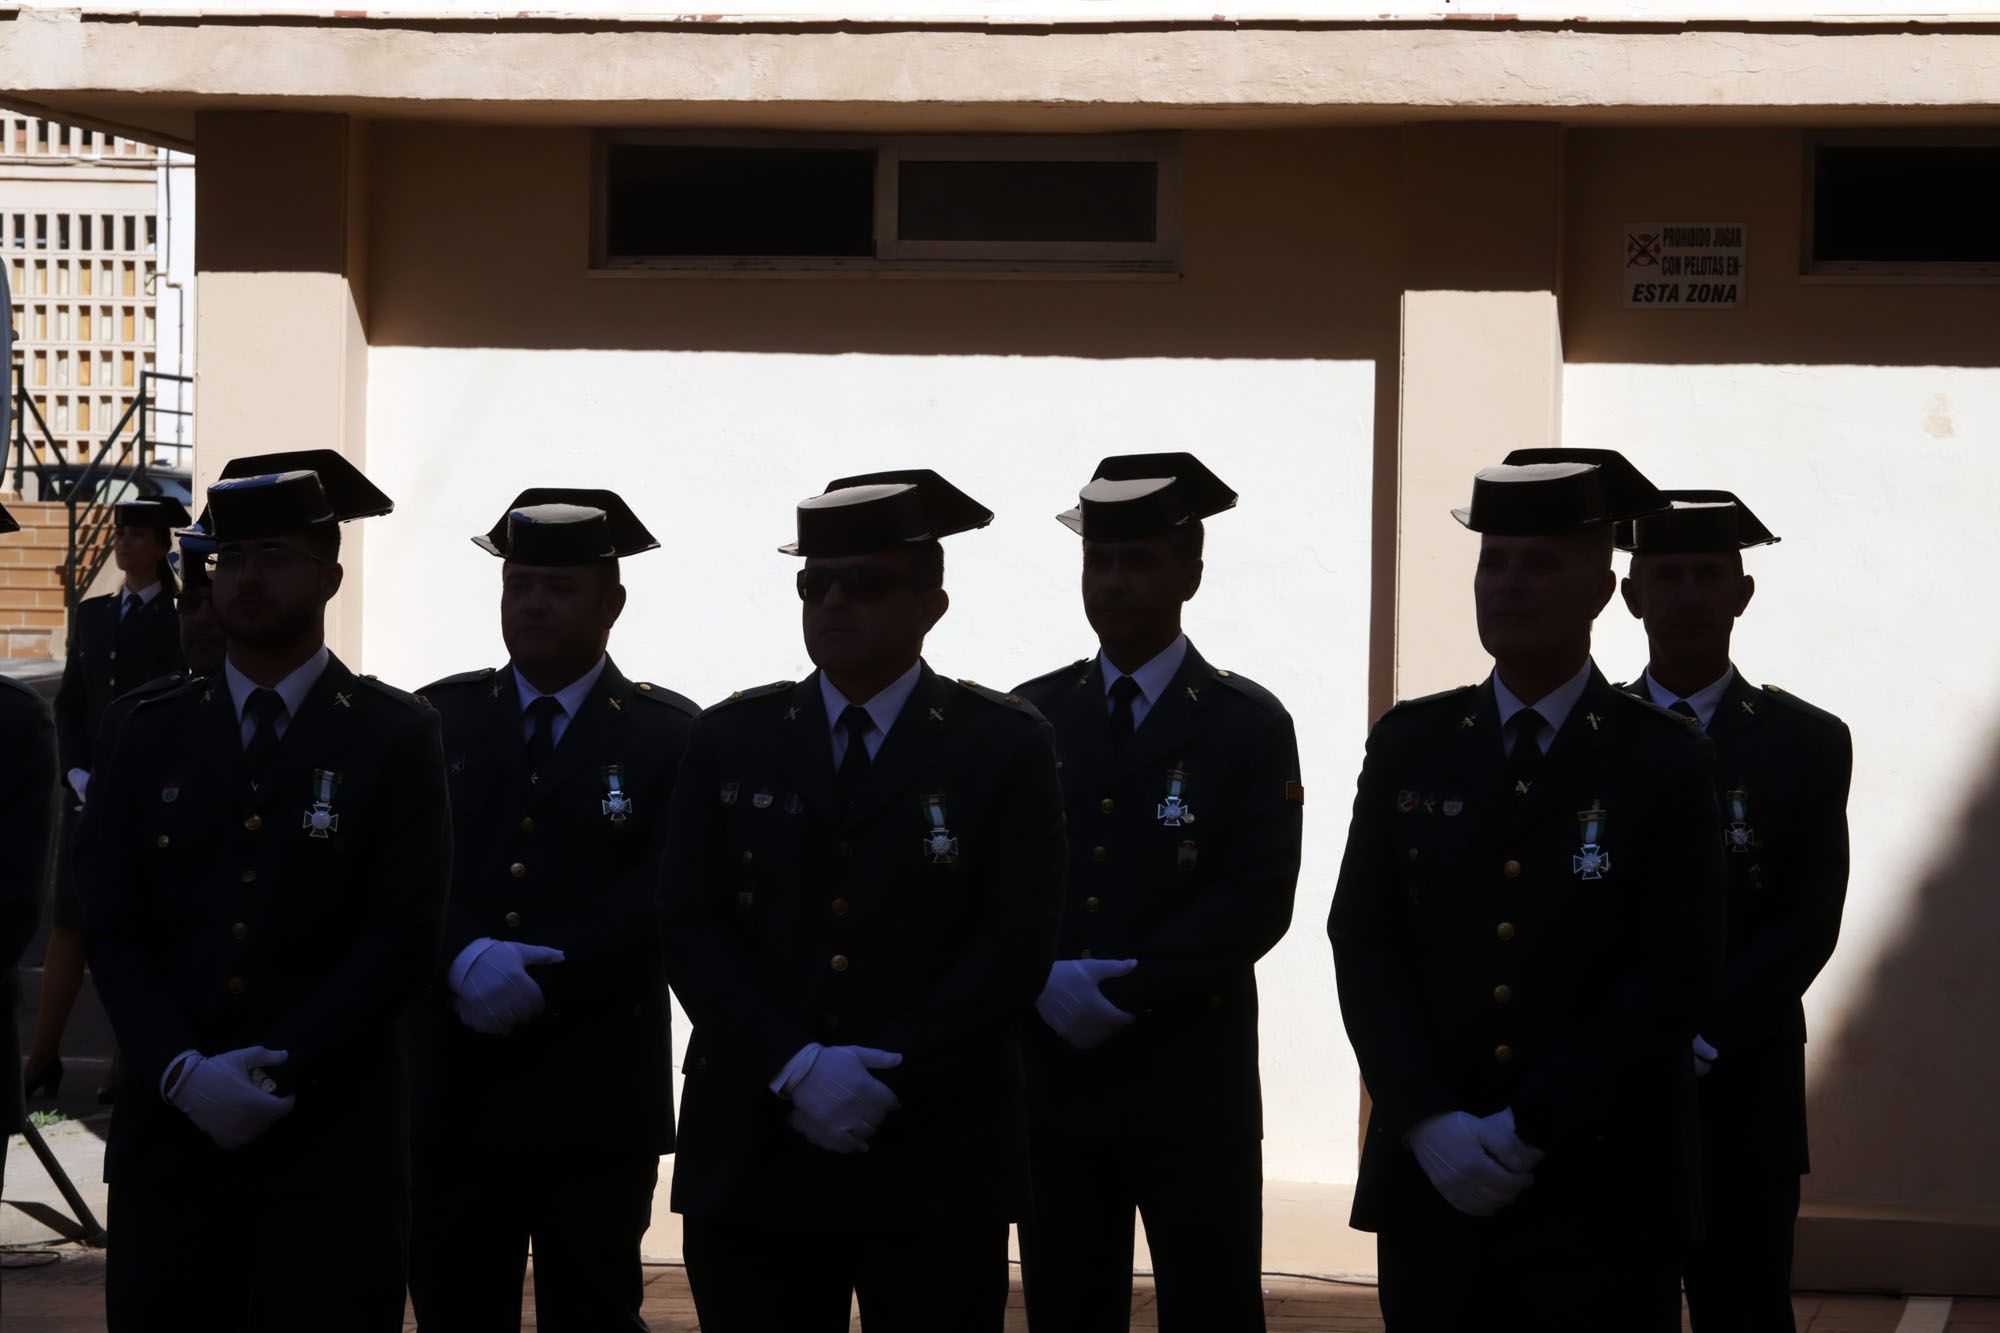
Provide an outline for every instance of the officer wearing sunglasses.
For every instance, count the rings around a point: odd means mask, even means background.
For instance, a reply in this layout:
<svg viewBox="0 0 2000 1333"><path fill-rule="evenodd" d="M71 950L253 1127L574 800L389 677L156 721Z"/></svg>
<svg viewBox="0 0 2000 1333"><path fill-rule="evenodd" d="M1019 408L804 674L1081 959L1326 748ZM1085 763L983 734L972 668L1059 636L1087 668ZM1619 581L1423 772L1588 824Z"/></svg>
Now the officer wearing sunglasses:
<svg viewBox="0 0 2000 1333"><path fill-rule="evenodd" d="M1025 702L936 674L921 657L925 635L947 610L941 537L987 525L993 515L931 471L845 477L797 508L799 584L805 645L818 669L805 680L741 692L696 719L674 795L661 893L668 974L692 1021L673 1191L698 1318L705 1330L845 1330L855 1295L868 1333L941 1328L999 1331L1008 1293L1007 1230L1025 1206L1025 1118L1017 1032L1049 972L1066 863L1062 805L1049 725Z"/></svg>

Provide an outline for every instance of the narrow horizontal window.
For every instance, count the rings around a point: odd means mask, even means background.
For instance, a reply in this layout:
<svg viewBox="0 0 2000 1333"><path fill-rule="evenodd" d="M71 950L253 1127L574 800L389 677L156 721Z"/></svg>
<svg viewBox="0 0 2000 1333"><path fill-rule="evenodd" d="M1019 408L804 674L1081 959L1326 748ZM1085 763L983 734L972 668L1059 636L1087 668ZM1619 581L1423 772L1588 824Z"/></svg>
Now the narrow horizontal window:
<svg viewBox="0 0 2000 1333"><path fill-rule="evenodd" d="M2000 142L1898 140L1888 136L1869 136L1861 142L1819 141L1812 146L1807 270L1814 273L2000 274L2000 229L1992 221L2000 211Z"/></svg>
<svg viewBox="0 0 2000 1333"><path fill-rule="evenodd" d="M1157 238L1158 166L1151 161L962 161L904 158L898 166L898 237L908 241L1153 243Z"/></svg>
<svg viewBox="0 0 2000 1333"><path fill-rule="evenodd" d="M714 257L871 257L874 252L875 153L868 150L612 144L605 165L606 257L613 260L673 256Z"/></svg>

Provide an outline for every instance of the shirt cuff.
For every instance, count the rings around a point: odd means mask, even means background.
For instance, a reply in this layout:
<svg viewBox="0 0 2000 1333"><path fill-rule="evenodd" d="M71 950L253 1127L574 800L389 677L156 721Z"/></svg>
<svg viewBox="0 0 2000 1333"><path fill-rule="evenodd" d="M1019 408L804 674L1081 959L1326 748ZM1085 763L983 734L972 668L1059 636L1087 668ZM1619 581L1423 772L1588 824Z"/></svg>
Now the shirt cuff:
<svg viewBox="0 0 2000 1333"><path fill-rule="evenodd" d="M787 1099L797 1086L810 1071L823 1047L820 1043L812 1042L803 1047L789 1060L769 1086L771 1092Z"/></svg>
<svg viewBox="0 0 2000 1333"><path fill-rule="evenodd" d="M182 1081L174 1079L177 1072L184 1072L184 1066L191 1058L197 1059L201 1058L198 1051L190 1048L168 1061L160 1079L159 1088L162 1099L170 1104L174 1104L173 1093L177 1091Z"/></svg>
<svg viewBox="0 0 2000 1333"><path fill-rule="evenodd" d="M489 937L482 937L474 940L462 949L449 967L447 974L447 986L455 993L462 993L465 978L472 965L497 942Z"/></svg>

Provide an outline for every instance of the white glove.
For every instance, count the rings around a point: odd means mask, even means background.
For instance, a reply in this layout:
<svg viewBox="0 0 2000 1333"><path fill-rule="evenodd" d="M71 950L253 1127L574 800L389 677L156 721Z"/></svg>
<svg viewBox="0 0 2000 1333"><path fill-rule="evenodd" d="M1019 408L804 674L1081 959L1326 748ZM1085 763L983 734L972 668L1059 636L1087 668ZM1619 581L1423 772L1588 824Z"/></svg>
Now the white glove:
<svg viewBox="0 0 2000 1333"><path fill-rule="evenodd" d="M1698 1077L1704 1076L1710 1072L1719 1055L1718 1051L1698 1033L1693 1039L1692 1046L1695 1071Z"/></svg>
<svg viewBox="0 0 2000 1333"><path fill-rule="evenodd" d="M1481 1120L1461 1110L1434 1115L1410 1130L1404 1139L1435 1188L1456 1210L1477 1217L1490 1216L1513 1201L1533 1180L1526 1171L1510 1168L1489 1154L1482 1139Z"/></svg>
<svg viewBox="0 0 2000 1333"><path fill-rule="evenodd" d="M1038 1012L1048 1026L1077 1050L1089 1050L1103 1043L1134 1021L1134 1016L1104 998L1099 987L1104 980L1129 974L1137 966L1135 960L1058 960L1052 965L1046 985L1035 1003Z"/></svg>
<svg viewBox="0 0 2000 1333"><path fill-rule="evenodd" d="M80 768L72 768L66 775L67 782L73 791L79 803L83 802L85 798L85 792L91 776L89 772Z"/></svg>
<svg viewBox="0 0 2000 1333"><path fill-rule="evenodd" d="M813 1043L805 1047L789 1063L779 1092L793 1102L787 1123L816 1147L841 1154L869 1151L867 1142L888 1114L901 1107L896 1094L869 1071L893 1068L902 1063L902 1055L861 1046L826 1047Z"/></svg>
<svg viewBox="0 0 2000 1333"><path fill-rule="evenodd" d="M207 1058L190 1049L172 1062L162 1081L163 1096L224 1150L239 1148L256 1139L295 1108L294 1095L277 1096L266 1090L271 1081L251 1071L284 1063L287 1053L260 1047L242 1048Z"/></svg>
<svg viewBox="0 0 2000 1333"><path fill-rule="evenodd" d="M542 989L525 968L564 962L566 954L556 949L481 937L465 947L451 965L447 977L457 1015L468 1027L487 1035L505 1035L544 1011L545 1004Z"/></svg>
<svg viewBox="0 0 2000 1333"><path fill-rule="evenodd" d="M1543 1151L1528 1144L1517 1135L1513 1110L1509 1107L1476 1121L1475 1133L1483 1150L1508 1169L1519 1172L1531 1172L1546 1155Z"/></svg>

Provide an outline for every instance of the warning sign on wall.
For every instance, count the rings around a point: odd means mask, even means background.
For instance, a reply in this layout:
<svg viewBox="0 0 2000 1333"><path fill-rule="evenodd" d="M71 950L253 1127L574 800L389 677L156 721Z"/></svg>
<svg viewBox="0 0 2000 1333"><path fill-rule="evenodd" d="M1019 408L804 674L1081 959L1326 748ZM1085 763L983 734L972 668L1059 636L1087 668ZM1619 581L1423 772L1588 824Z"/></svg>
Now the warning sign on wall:
<svg viewBox="0 0 2000 1333"><path fill-rule="evenodd" d="M1745 226L1737 224L1638 223L1625 225L1622 280L1627 308L1678 309L1734 308L1742 303L1745 278Z"/></svg>

